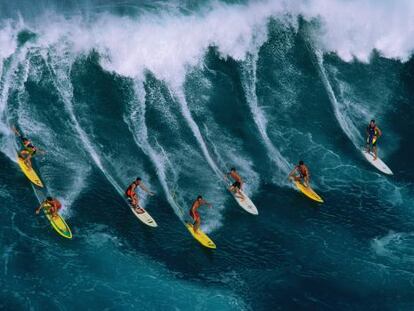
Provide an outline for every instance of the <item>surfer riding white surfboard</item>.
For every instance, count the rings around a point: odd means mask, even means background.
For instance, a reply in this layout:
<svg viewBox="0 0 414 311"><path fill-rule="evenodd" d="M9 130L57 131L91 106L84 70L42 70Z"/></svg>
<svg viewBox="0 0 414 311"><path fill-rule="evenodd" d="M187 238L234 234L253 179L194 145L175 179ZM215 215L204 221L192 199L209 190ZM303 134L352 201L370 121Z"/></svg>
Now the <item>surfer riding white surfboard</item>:
<svg viewBox="0 0 414 311"><path fill-rule="evenodd" d="M137 187L141 188L145 192L152 196L156 194L155 193L147 189L143 183L141 178L137 177L135 181L131 183L125 192L125 194L131 207L132 212L144 223L152 227L158 227L155 221L144 208L141 207L139 199L136 192Z"/></svg>
<svg viewBox="0 0 414 311"><path fill-rule="evenodd" d="M367 138L366 141L366 147L362 151L365 158L375 167L382 172L389 175L393 175L393 173L389 167L378 157L378 149L377 145L378 139L382 136L382 132L376 124L373 118L366 129Z"/></svg>
<svg viewBox="0 0 414 311"><path fill-rule="evenodd" d="M382 134L382 132L376 124L374 119L372 119L367 127L366 132L367 136L366 143L366 151L367 153L371 152L371 148L372 149L374 156L373 160L375 161L377 159L378 155L377 142L379 138Z"/></svg>
<svg viewBox="0 0 414 311"><path fill-rule="evenodd" d="M246 211L254 215L258 215L258 211L256 207L249 197L248 197L242 189L244 184L243 180L239 174L233 166L228 173L224 176L227 181L229 176L231 178L235 181L229 185L228 189L229 191L233 196L239 205Z"/></svg>

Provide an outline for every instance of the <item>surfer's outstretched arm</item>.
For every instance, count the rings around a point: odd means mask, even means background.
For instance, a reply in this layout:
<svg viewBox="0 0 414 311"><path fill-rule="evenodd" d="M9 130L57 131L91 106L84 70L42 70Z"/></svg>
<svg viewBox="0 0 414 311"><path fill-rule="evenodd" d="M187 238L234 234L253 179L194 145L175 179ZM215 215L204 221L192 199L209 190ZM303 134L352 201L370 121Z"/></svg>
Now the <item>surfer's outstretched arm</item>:
<svg viewBox="0 0 414 311"><path fill-rule="evenodd" d="M142 190L146 192L150 195L153 196L155 193L146 188L146 187L141 181L140 185L139 185Z"/></svg>
<svg viewBox="0 0 414 311"><path fill-rule="evenodd" d="M289 179L293 178L293 176L295 173L297 169L297 167L296 167L289 173L288 177Z"/></svg>
<svg viewBox="0 0 414 311"><path fill-rule="evenodd" d="M11 129L18 137L21 137L21 135L18 130L17 130L15 126L12 126Z"/></svg>
<svg viewBox="0 0 414 311"><path fill-rule="evenodd" d="M41 203L41 204L35 211L36 214L39 214L40 210L43 208L44 202Z"/></svg>
<svg viewBox="0 0 414 311"><path fill-rule="evenodd" d="M206 205L210 208L212 207L212 204L203 199L201 203L201 204Z"/></svg>

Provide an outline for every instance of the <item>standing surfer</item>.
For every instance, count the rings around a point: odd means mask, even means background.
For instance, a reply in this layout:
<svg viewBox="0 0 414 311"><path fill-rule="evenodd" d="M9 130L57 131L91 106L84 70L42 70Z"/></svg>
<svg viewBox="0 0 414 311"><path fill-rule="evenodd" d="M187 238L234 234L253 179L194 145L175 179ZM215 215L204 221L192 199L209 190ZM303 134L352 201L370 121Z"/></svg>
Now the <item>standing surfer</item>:
<svg viewBox="0 0 414 311"><path fill-rule="evenodd" d="M377 143L378 139L382 134L381 130L378 127L375 122L375 120L371 120L366 130L367 137L366 144L366 152L369 153L371 145L372 145L372 149L374 153L374 160L378 159L377 158Z"/></svg>
<svg viewBox="0 0 414 311"><path fill-rule="evenodd" d="M210 209L213 206L205 200L203 199L201 195L199 195L195 201L194 201L190 210L190 215L193 219L194 220L193 229L196 234L198 229L199 229L201 220L200 216L198 212L198 208L203 205L208 205Z"/></svg>
<svg viewBox="0 0 414 311"><path fill-rule="evenodd" d="M136 192L137 187L139 187L153 197L154 193L153 192L147 189L143 183L141 178L137 177L135 181L130 184L125 192L125 194L127 197L129 201L132 206L138 213L142 211L139 205L139 199Z"/></svg>
<svg viewBox="0 0 414 311"><path fill-rule="evenodd" d="M60 202L58 200L51 197L47 197L36 210L36 214L40 214L39 213L41 209L47 207L45 206L49 206L48 210L52 217L56 217L58 212L61 208L62 206Z"/></svg>
<svg viewBox="0 0 414 311"><path fill-rule="evenodd" d="M291 179L302 182L306 187L310 187L309 186L310 175L308 167L306 166L302 160L300 160L298 165L294 167L294 169L290 172L289 177Z"/></svg>
<svg viewBox="0 0 414 311"><path fill-rule="evenodd" d="M21 135L21 133L14 127L12 127L13 132L19 137L23 145L23 149L18 154L21 159L23 159L27 167L30 169L32 168L31 163L31 158L33 158L38 150L32 143L30 140Z"/></svg>
<svg viewBox="0 0 414 311"><path fill-rule="evenodd" d="M226 179L229 175L234 181L234 183L229 187L229 191L237 194L241 200L244 200L245 198L241 191L242 189L243 184L243 180L234 167L233 166L230 170L230 172L225 175Z"/></svg>

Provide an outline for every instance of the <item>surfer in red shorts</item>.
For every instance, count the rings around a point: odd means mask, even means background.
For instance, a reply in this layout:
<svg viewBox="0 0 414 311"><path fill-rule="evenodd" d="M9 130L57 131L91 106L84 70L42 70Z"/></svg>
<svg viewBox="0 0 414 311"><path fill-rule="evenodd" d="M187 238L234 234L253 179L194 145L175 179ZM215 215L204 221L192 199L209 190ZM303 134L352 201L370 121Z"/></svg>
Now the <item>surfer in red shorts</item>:
<svg viewBox="0 0 414 311"><path fill-rule="evenodd" d="M205 200L203 199L201 195L199 195L195 201L194 201L190 210L190 215L193 219L194 220L193 229L195 233L196 233L200 226L200 220L201 222L200 216L197 210L202 205L208 205L210 209L213 206Z"/></svg>
<svg viewBox="0 0 414 311"><path fill-rule="evenodd" d="M48 209L52 217L56 217L58 212L61 208L62 206L60 202L56 199L54 199L51 197L47 197L36 210L36 214L39 214L40 210L46 206L47 205L49 206Z"/></svg>
<svg viewBox="0 0 414 311"><path fill-rule="evenodd" d="M294 180L297 181L302 182L304 186L308 187L309 186L310 176L309 170L302 160L300 162L299 160L299 165L295 166L295 167L291 172L289 175L289 178Z"/></svg>
<svg viewBox="0 0 414 311"><path fill-rule="evenodd" d="M135 181L131 183L125 192L126 197L127 195L128 200L134 209L139 213L141 209L139 205L139 199L136 192L137 187L139 187L153 197L154 193L147 189L143 183L141 178L139 176Z"/></svg>

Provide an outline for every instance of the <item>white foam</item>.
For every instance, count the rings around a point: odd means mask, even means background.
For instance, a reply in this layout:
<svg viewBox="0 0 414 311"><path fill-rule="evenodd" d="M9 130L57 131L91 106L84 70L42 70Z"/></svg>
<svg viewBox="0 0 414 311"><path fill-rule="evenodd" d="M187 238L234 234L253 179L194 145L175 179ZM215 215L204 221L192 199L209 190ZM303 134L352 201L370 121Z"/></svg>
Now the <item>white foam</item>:
<svg viewBox="0 0 414 311"><path fill-rule="evenodd" d="M134 102L130 102L129 111L124 117L124 120L132 134L135 141L141 149L149 158L156 169L157 175L167 200L181 220L184 221L184 211L177 204L174 199L167 180L166 171L166 164L170 161L165 153L158 153L150 144L148 140L148 131L145 120L145 92L143 84L139 81L135 81L134 88L136 99ZM173 168L170 164L169 168Z"/></svg>
<svg viewBox="0 0 414 311"><path fill-rule="evenodd" d="M68 76L69 68L71 68L71 59L65 59L68 63L66 68L63 64L57 64L55 59L54 63L48 62L45 58L45 62L48 64L56 79L54 82L55 86L58 91L70 117L71 122L84 148L90 156L96 165L111 184L122 197L124 196L124 189L116 179L111 174L104 163L105 158L100 157L99 150L89 138L87 134L80 124L75 114L72 101L73 97L73 92L72 85ZM140 203L145 206L146 195L142 195ZM144 173L143 179L148 180Z"/></svg>
<svg viewBox="0 0 414 311"><path fill-rule="evenodd" d="M410 57L414 49L414 2L409 0L393 1L382 1L370 0L360 1L352 0L348 1L338 0L333 1L319 0L313 0L311 1L303 1L300 9L305 18L310 19L319 16L321 19L323 27L319 35L321 47L325 51L336 52L343 60L350 61L356 58L361 61L369 61L372 50L375 49L381 52L385 57L392 58L397 58L405 61Z"/></svg>
<svg viewBox="0 0 414 311"><path fill-rule="evenodd" d="M339 103L336 97L328 78L324 65L323 60L323 56L319 50L312 50L311 52L315 53L315 56L317 60L316 63L320 76L328 96L333 108L335 116L341 127L343 131L350 139L356 148L360 149L361 145L363 145L363 140L359 130L356 127L352 118L348 115L349 113L348 105L346 103Z"/></svg>
<svg viewBox="0 0 414 311"><path fill-rule="evenodd" d="M244 64L242 68L242 85L245 92L245 96L255 123L260 135L267 150L267 153L270 158L280 170L282 174L287 175L289 171L290 164L282 155L272 142L267 133L267 120L265 115L258 103L256 92L256 65L258 57L258 54L253 54ZM282 179L284 182L287 178L278 178L279 184Z"/></svg>
<svg viewBox="0 0 414 311"><path fill-rule="evenodd" d="M16 51L17 47L16 32L15 34L14 28L10 22L11 21L7 21L4 23L0 24L0 74L2 71L3 61L4 59L9 57L10 56Z"/></svg>
<svg viewBox="0 0 414 311"><path fill-rule="evenodd" d="M342 58L349 61L355 57L363 61L368 61L373 49L380 51L384 56L406 60L410 57L414 47L414 1L406 0L394 2L368 0L364 1L322 0L269 1L256 1L243 5L228 5L221 3L214 3L196 13L185 15L174 9L168 13L168 7L156 15L152 13L144 13L134 18L116 16L105 13L96 14L93 18L74 16L67 18L49 12L37 18L35 22L26 26L39 35L35 43L46 48L64 42L75 54L97 50L102 56L101 63L104 68L122 75L143 79L146 70L153 72L158 79L166 81L175 87L182 84L189 67L201 65L207 48L214 46L223 57L231 57L236 60L245 60L248 54L257 52L258 48L267 38L267 25L269 18L275 17L295 24L296 17L300 14L308 20L319 18L322 25L317 34L317 41L323 51L335 51ZM16 33L22 27L20 22L18 27L9 23L0 27L0 58L9 57L16 49Z"/></svg>
<svg viewBox="0 0 414 311"><path fill-rule="evenodd" d="M371 245L376 254L383 257L387 257L387 258L400 263L408 263L412 264L414 261L414 233L395 232L391 231L388 234L382 237L373 239Z"/></svg>

